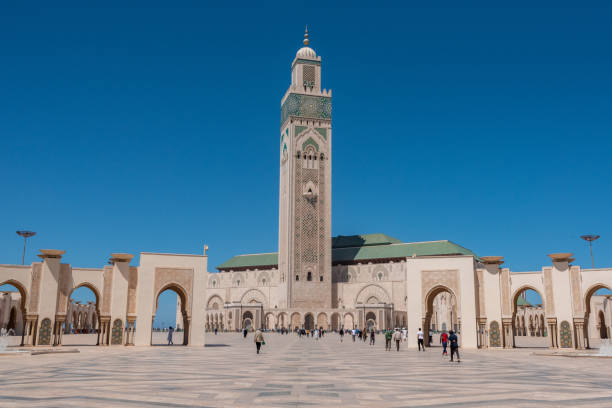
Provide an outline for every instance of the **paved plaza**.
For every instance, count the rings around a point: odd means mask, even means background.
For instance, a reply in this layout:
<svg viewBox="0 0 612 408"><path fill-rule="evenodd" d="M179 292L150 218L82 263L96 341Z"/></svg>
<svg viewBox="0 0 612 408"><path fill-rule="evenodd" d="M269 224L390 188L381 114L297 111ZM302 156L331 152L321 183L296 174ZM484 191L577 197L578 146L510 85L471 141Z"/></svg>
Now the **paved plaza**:
<svg viewBox="0 0 612 408"><path fill-rule="evenodd" d="M298 339L295 335L267 334L263 354L256 355L251 333L245 341L240 334L208 334L206 347L79 347L81 353L28 356L0 356L0 407L148 407L152 406L175 407L321 407L356 406L379 407L544 407L569 406L612 407L611 359L557 357L533 355L533 350L462 351L462 364L451 363L440 355L440 348L432 348L423 353L412 350L386 352L381 335L374 347L362 342L353 343L347 335L341 344L338 335L328 335L319 341L309 338Z"/></svg>

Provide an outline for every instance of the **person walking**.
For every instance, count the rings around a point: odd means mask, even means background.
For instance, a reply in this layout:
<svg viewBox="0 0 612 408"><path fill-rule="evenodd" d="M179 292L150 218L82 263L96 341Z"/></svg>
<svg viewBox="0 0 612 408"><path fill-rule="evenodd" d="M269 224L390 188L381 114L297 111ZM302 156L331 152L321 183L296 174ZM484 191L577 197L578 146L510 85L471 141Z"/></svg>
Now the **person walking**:
<svg viewBox="0 0 612 408"><path fill-rule="evenodd" d="M260 349L263 344L265 344L263 334L260 329L257 329L255 333L254 340L256 347L257 354L261 353L260 352Z"/></svg>
<svg viewBox="0 0 612 408"><path fill-rule="evenodd" d="M430 329L428 333L428 344L430 347L433 341L433 331Z"/></svg>
<svg viewBox="0 0 612 408"><path fill-rule="evenodd" d="M373 346L375 345L375 332L373 328L370 333L370 345Z"/></svg>
<svg viewBox="0 0 612 408"><path fill-rule="evenodd" d="M460 357L458 348L459 348L457 335L451 329L449 338L447 339L450 341L451 355L450 362L453 362L454 353L455 354L457 355L457 363L460 363Z"/></svg>
<svg viewBox="0 0 612 408"><path fill-rule="evenodd" d="M364 330L362 332L363 334L362 339L365 343L367 340L367 330L365 327Z"/></svg>
<svg viewBox="0 0 612 408"><path fill-rule="evenodd" d="M448 335L445 331L441 333L440 340L441 345L442 343L443 350L442 354L443 356L447 356L448 355L447 350Z"/></svg>
<svg viewBox="0 0 612 408"><path fill-rule="evenodd" d="M407 339L407 330L406 328L402 328L401 332L402 336L402 342L405 342Z"/></svg>
<svg viewBox="0 0 612 408"><path fill-rule="evenodd" d="M174 330L172 326L170 326L168 330L168 335L167 339L168 341L168 345L173 345L173 336Z"/></svg>
<svg viewBox="0 0 612 408"><path fill-rule="evenodd" d="M425 351L424 342L424 334L420 327L417 333L418 347L419 351Z"/></svg>
<svg viewBox="0 0 612 408"><path fill-rule="evenodd" d="M356 339L356 330L354 327L351 331L352 339L354 343Z"/></svg>
<svg viewBox="0 0 612 408"><path fill-rule="evenodd" d="M390 351L391 349L391 343L393 335L392 331L389 329L385 331L385 341L386 341L385 345L386 351Z"/></svg>
<svg viewBox="0 0 612 408"><path fill-rule="evenodd" d="M402 340L402 335L399 329L396 328L393 338L395 341L397 350L399 353L400 348L400 344Z"/></svg>
<svg viewBox="0 0 612 408"><path fill-rule="evenodd" d="M341 344L343 342L344 330L342 329L341 328L339 332Z"/></svg>
<svg viewBox="0 0 612 408"><path fill-rule="evenodd" d="M243 329L243 338L246 338L248 333L248 331L246 327L244 328Z"/></svg>

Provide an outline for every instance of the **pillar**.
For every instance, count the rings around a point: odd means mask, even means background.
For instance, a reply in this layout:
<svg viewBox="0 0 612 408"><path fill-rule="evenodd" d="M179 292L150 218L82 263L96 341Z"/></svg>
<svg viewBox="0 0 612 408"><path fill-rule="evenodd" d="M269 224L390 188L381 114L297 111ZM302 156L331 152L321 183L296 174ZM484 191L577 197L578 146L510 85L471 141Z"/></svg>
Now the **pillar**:
<svg viewBox="0 0 612 408"><path fill-rule="evenodd" d="M485 318L478 318L478 348L486 348L488 344L487 341L486 329L487 323L487 319Z"/></svg>
<svg viewBox="0 0 612 408"><path fill-rule="evenodd" d="M584 329L585 319L583 318L574 318L574 324L575 340L574 344L576 349L586 349L585 337L585 333Z"/></svg>
<svg viewBox="0 0 612 408"><path fill-rule="evenodd" d="M549 348L557 348L559 347L558 343L557 324L557 319L555 318L547 318L548 331L549 341Z"/></svg>
<svg viewBox="0 0 612 408"><path fill-rule="evenodd" d="M506 348L513 348L514 346L514 341L512 329L512 318L502 318L503 334L503 347Z"/></svg>

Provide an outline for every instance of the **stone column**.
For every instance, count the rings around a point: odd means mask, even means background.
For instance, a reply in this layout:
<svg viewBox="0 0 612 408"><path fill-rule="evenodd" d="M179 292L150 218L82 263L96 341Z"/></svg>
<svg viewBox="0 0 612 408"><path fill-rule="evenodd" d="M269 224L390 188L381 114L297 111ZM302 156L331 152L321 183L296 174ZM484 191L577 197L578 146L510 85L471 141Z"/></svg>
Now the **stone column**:
<svg viewBox="0 0 612 408"><path fill-rule="evenodd" d="M557 325L557 319L555 318L547 318L548 331L549 341L549 347L552 348L558 348Z"/></svg>
<svg viewBox="0 0 612 408"><path fill-rule="evenodd" d="M58 315L55 317L54 336L53 345L56 346L61 346L62 344L62 337L63 333L62 326L64 324L66 317L65 315Z"/></svg>
<svg viewBox="0 0 612 408"><path fill-rule="evenodd" d="M22 341L22 346L33 346L35 343L35 329L37 325L37 315L26 315L26 321L24 329L24 333Z"/></svg>
<svg viewBox="0 0 612 408"><path fill-rule="evenodd" d="M585 318L574 318L574 322L575 342L575 349L586 349L585 338L585 334L584 330Z"/></svg>
<svg viewBox="0 0 612 408"><path fill-rule="evenodd" d="M503 334L503 338L504 348L513 348L514 346L514 341L512 329L512 318L502 318Z"/></svg>
<svg viewBox="0 0 612 408"><path fill-rule="evenodd" d="M100 341L99 345L102 346L108 346L110 343L109 331L110 325L110 316L100 317Z"/></svg>
<svg viewBox="0 0 612 408"><path fill-rule="evenodd" d="M485 318L479 318L478 321L478 337L479 341L478 348L486 348L487 346L487 341L486 331L487 319Z"/></svg>

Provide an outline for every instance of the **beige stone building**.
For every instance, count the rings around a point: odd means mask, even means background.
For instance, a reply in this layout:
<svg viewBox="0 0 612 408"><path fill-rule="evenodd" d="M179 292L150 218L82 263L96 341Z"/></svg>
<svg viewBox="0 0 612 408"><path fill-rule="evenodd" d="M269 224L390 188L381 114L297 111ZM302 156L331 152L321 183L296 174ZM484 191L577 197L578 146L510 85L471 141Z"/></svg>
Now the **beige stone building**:
<svg viewBox="0 0 612 408"><path fill-rule="evenodd" d="M551 262L538 271L518 272L502 267L503 257L481 256L451 241L405 242L382 233L331 237L332 92L323 88L323 61L309 45L307 37L291 63L291 84L282 99L278 162L280 170L278 252L238 255L222 263L214 274L208 271L206 249L201 254L140 253L139 266L130 265L133 254L111 253L109 264L99 268L79 268L63 262L64 250L40 249L40 261L27 265L0 265L0 285L8 283L19 289L23 345L61 345L66 324L75 321L70 297L74 289L86 285L96 294L96 301L91 314L100 345L149 345L160 293L168 289L176 291L179 298L179 327L184 330L184 344L203 346L206 329L237 330L247 327L286 329L323 327L329 329L407 327L409 346L416 347L417 328L437 330L457 329L462 347L515 347L515 340L526 333L543 334L549 347L586 348L611 331L609 298L593 302L594 295L600 288L612 289L612 269L584 269L574 264L571 253L550 253ZM538 291L543 305L528 307L519 300L527 289Z"/></svg>

